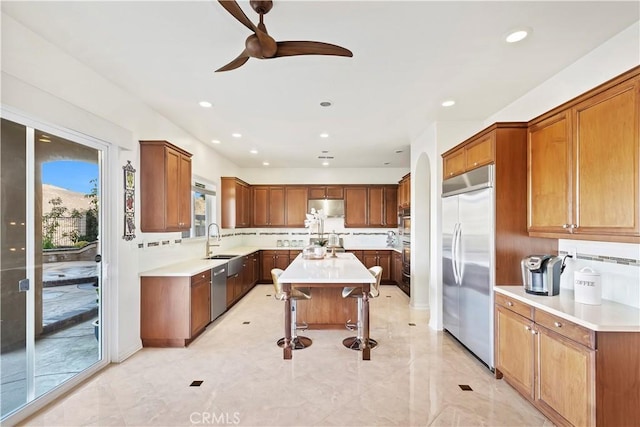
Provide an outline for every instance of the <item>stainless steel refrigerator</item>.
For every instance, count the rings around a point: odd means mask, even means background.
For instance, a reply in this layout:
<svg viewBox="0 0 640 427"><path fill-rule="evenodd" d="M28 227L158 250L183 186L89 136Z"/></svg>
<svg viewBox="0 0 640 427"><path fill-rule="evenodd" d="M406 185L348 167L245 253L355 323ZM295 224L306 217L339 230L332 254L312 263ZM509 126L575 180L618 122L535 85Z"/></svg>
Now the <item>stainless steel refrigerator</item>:
<svg viewBox="0 0 640 427"><path fill-rule="evenodd" d="M442 205L443 257L442 261L443 273L443 327L456 338L490 368L494 369L493 358L493 284L495 280L494 265L495 249L495 210L493 180L493 166L489 165L443 181Z"/></svg>

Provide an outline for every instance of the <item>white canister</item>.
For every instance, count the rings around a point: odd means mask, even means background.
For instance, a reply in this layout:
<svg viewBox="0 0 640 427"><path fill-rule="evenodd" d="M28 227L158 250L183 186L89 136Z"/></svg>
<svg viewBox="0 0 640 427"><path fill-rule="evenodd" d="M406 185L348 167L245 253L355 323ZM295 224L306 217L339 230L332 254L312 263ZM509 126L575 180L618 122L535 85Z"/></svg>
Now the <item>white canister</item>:
<svg viewBox="0 0 640 427"><path fill-rule="evenodd" d="M581 270L574 272L574 296L575 302L586 304L597 305L601 304L601 275L588 266L581 269Z"/></svg>

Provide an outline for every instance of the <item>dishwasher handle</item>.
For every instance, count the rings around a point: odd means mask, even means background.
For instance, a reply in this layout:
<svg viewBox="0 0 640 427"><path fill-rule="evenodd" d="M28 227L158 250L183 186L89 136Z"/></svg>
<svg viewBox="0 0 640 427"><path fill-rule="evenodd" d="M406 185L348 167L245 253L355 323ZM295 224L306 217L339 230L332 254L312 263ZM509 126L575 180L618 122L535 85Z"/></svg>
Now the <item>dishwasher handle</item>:
<svg viewBox="0 0 640 427"><path fill-rule="evenodd" d="M221 269L217 271L214 271L213 275L216 276L221 275L219 274L225 273L226 269L224 268Z"/></svg>

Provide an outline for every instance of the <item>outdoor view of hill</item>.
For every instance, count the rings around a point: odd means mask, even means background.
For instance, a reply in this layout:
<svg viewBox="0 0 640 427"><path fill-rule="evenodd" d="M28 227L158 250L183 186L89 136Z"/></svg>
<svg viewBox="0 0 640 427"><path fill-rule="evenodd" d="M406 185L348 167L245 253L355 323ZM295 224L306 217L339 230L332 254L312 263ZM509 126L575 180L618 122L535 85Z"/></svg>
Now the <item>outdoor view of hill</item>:
<svg viewBox="0 0 640 427"><path fill-rule="evenodd" d="M43 184L43 214L48 214L51 210L52 206L48 201L59 196L62 200L62 206L66 207L70 213L74 209L81 211L88 210L90 207L90 199L86 198L85 194L68 190L48 184Z"/></svg>

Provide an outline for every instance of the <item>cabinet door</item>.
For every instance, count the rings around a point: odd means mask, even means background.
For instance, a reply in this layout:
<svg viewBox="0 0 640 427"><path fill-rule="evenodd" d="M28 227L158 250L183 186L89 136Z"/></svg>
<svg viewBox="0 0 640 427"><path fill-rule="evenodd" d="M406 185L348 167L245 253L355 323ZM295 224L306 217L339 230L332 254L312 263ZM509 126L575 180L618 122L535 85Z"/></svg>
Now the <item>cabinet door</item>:
<svg viewBox="0 0 640 427"><path fill-rule="evenodd" d="M391 269L392 263L391 253L388 251L379 251L377 257L377 265L383 267L381 280L384 282L392 281L392 273Z"/></svg>
<svg viewBox="0 0 640 427"><path fill-rule="evenodd" d="M368 201L367 194L367 187L347 187L344 192L345 202L345 227L368 227L367 218L367 205Z"/></svg>
<svg viewBox="0 0 640 427"><path fill-rule="evenodd" d="M345 252L353 253L356 258L362 263L364 264L364 260L363 251L361 250L349 250Z"/></svg>
<svg viewBox="0 0 640 427"><path fill-rule="evenodd" d="M191 307L190 328L191 336L192 336L205 327L210 322L210 281L208 280L192 279L191 290Z"/></svg>
<svg viewBox="0 0 640 427"><path fill-rule="evenodd" d="M373 251L365 250L364 249L362 257L362 261L366 268L370 268L374 266L378 265L378 258L377 251Z"/></svg>
<svg viewBox="0 0 640 427"><path fill-rule="evenodd" d="M495 366L504 376L513 387L532 401L534 397L534 359L535 351L534 347L535 339L533 333L533 322L496 304L495 309Z"/></svg>
<svg viewBox="0 0 640 427"><path fill-rule="evenodd" d="M538 388L536 398L538 404L557 413L574 426L595 426L595 351L587 348L542 327L538 325L537 330L538 341L537 346L538 368Z"/></svg>
<svg viewBox="0 0 640 427"><path fill-rule="evenodd" d="M640 85L638 80L633 80L595 96L576 106L573 110L573 117L575 128L573 133L576 189L574 193L575 233L631 234L640 235L638 198L640 185L638 172L639 146L639 89Z"/></svg>
<svg viewBox="0 0 640 427"><path fill-rule="evenodd" d="M464 148L461 148L450 154L444 158L443 172L443 179L446 179L462 173L464 172L465 168L465 155Z"/></svg>
<svg viewBox="0 0 640 427"><path fill-rule="evenodd" d="M340 186L327 186L326 189L326 198L329 199L343 199L344 197L344 187Z"/></svg>
<svg viewBox="0 0 640 427"><path fill-rule="evenodd" d="M385 187L385 193L384 208L385 214L384 223L385 227L394 228L398 226L398 212L397 208L398 204L398 187Z"/></svg>
<svg viewBox="0 0 640 427"><path fill-rule="evenodd" d="M313 187L308 187L308 198L311 199L322 199L326 198L326 187L324 186L311 186Z"/></svg>
<svg viewBox="0 0 640 427"><path fill-rule="evenodd" d="M238 195L238 204L236 210L236 223L238 228L245 228L250 226L251 222L251 194L250 187L241 183L236 183L236 191Z"/></svg>
<svg viewBox="0 0 640 427"><path fill-rule="evenodd" d="M402 259L402 255L399 253L394 252L393 259L393 280L398 284L402 283L402 266L403 268Z"/></svg>
<svg viewBox="0 0 640 427"><path fill-rule="evenodd" d="M252 190L253 196L253 225L257 227L265 227L269 225L269 187L260 187L254 186Z"/></svg>
<svg viewBox="0 0 640 427"><path fill-rule="evenodd" d="M261 282L272 283L271 271L275 266L275 251L262 251L261 254Z"/></svg>
<svg viewBox="0 0 640 427"><path fill-rule="evenodd" d="M368 189L368 220L367 222L369 227L380 227L384 225L385 214L384 205L384 187L373 187L373 186Z"/></svg>
<svg viewBox="0 0 640 427"><path fill-rule="evenodd" d="M191 178L191 159L188 157L181 154L179 158L179 189L177 197L178 197L178 218L179 228L182 230L189 230L191 226L191 185L192 187Z"/></svg>
<svg viewBox="0 0 640 427"><path fill-rule="evenodd" d="M181 158L180 153L170 148L166 148L165 153L165 161L166 175L165 179L166 185L165 222L166 230L179 230L181 227L180 211L181 203L181 191L183 190L180 181ZM188 192L190 195L190 186Z"/></svg>
<svg viewBox="0 0 640 427"><path fill-rule="evenodd" d="M306 187L286 187L286 225L289 227L304 227L304 222L306 218L308 200Z"/></svg>
<svg viewBox="0 0 640 427"><path fill-rule="evenodd" d="M571 204L572 185L571 176L572 155L571 154L569 113L565 111L558 114L530 127L528 133L528 228L529 232L566 232L566 227L572 223Z"/></svg>
<svg viewBox="0 0 640 427"><path fill-rule="evenodd" d="M285 187L281 186L282 187L270 187L269 190L268 204L269 216L269 226L286 226L285 215L286 208L285 203Z"/></svg>
<svg viewBox="0 0 640 427"><path fill-rule="evenodd" d="M495 139L495 132L490 132L490 133L476 141L467 145L465 148L465 170L468 171L493 162L495 157L494 155Z"/></svg>
<svg viewBox="0 0 640 427"><path fill-rule="evenodd" d="M290 262L289 251L276 251L275 260L275 268L280 268L280 269L284 270L289 266Z"/></svg>

